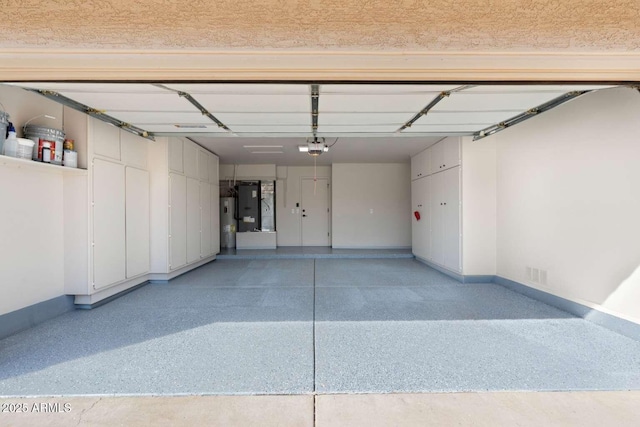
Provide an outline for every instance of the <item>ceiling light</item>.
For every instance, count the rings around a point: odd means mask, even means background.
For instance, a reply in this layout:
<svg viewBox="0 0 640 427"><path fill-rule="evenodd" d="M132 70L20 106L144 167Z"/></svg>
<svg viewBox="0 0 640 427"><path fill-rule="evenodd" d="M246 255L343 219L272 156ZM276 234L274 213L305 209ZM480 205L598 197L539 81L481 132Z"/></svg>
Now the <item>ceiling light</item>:
<svg viewBox="0 0 640 427"><path fill-rule="evenodd" d="M261 149L266 148L283 148L283 146L281 145L243 145L243 148L248 148L246 149L253 148L257 148Z"/></svg>

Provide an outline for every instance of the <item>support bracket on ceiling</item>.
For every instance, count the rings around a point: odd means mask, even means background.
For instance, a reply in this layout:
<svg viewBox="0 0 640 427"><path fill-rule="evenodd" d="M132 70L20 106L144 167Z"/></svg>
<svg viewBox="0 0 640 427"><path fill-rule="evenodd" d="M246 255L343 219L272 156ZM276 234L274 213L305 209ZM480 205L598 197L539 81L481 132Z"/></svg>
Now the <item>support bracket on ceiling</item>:
<svg viewBox="0 0 640 427"><path fill-rule="evenodd" d="M473 134L473 140L476 141L499 132L507 128L515 125L556 107L591 91L587 90L585 91L572 91L555 98L547 102L508 119L495 125L490 126Z"/></svg>
<svg viewBox="0 0 640 427"><path fill-rule="evenodd" d="M317 137L318 123L319 94L319 84L311 84L311 113L312 133L314 137Z"/></svg>
<svg viewBox="0 0 640 427"><path fill-rule="evenodd" d="M473 85L464 85L453 89L449 91L444 91L439 94L428 104L414 116L397 130L396 133L402 132L404 130L411 127L415 122L423 116L428 114L428 112L432 109L441 101L445 98L450 96L452 92L453 93L457 92L473 87Z"/></svg>
<svg viewBox="0 0 640 427"><path fill-rule="evenodd" d="M68 107L86 114L97 119L110 124L133 134L150 140L155 142L154 134L145 130L129 124L106 114L104 111L93 108L66 97L54 91L33 89L26 89L26 90L37 93L46 98Z"/></svg>

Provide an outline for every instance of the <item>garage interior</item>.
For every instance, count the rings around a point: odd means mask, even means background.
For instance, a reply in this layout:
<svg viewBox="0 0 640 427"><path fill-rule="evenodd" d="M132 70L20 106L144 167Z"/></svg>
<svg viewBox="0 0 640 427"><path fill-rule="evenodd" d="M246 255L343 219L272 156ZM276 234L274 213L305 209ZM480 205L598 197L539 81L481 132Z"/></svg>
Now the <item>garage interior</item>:
<svg viewBox="0 0 640 427"><path fill-rule="evenodd" d="M26 124L63 130L76 143L77 169L0 156L0 405L72 405L69 413L0 413L0 424L21 425L426 425L637 425L640 267L638 182L640 75L638 4L630 0L609 3L445 1L415 2L194 2L140 1L72 2L7 2L0 34L0 110L9 113L20 139ZM241 249L227 248L217 199L234 195L234 183L267 183L259 225L251 214L241 221L254 230L239 236ZM314 129L313 96L318 94L318 128ZM322 152L314 158L304 148Z"/></svg>
<svg viewBox="0 0 640 427"><path fill-rule="evenodd" d="M5 242L7 254L5 313L1 386L4 395L147 395L395 393L514 391L633 390L640 387L640 369L636 306L637 278L632 228L638 205L631 190L637 123L630 117L640 110L640 93L627 85L246 84L25 83L2 85L2 103L21 128L28 119L42 126L53 120L76 142L79 169L3 157L3 181L24 184L3 194L14 210ZM270 183L276 192L267 208L272 218L242 230L242 214L237 219L236 248L224 248L220 196L242 182ZM49 197L28 197L29 211L48 211L58 224L34 225L23 196L40 191ZM187 200L191 183L195 184L196 228L191 230ZM147 173L147 192L128 185L134 171ZM106 196L122 177L122 206ZM605 154L617 167L597 170ZM17 267L39 258L41 270ZM52 280L44 287L41 276L46 269ZM454 209L443 214L437 210L448 202Z"/></svg>

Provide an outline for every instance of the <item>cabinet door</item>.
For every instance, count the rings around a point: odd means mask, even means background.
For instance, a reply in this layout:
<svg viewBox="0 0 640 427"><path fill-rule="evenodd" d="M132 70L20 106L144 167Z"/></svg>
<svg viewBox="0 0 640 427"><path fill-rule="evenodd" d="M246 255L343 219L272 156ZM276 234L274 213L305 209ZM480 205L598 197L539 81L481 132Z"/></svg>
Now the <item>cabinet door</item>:
<svg viewBox="0 0 640 427"><path fill-rule="evenodd" d="M431 152L430 155L430 173L433 174L439 172L443 170L442 166L444 157L444 145L442 141L430 147Z"/></svg>
<svg viewBox="0 0 640 427"><path fill-rule="evenodd" d="M452 270L457 271L461 270L460 259L460 214L461 210L460 195L460 166L447 170L441 173L442 177L443 203L443 265Z"/></svg>
<svg viewBox="0 0 640 427"><path fill-rule="evenodd" d="M209 181L211 184L215 184L217 186L219 182L219 161L218 156L214 155L215 154L210 154L209 159Z"/></svg>
<svg viewBox="0 0 640 427"><path fill-rule="evenodd" d="M96 119L92 119L91 122L93 150L95 154L117 160L121 160L120 141L120 129L116 127Z"/></svg>
<svg viewBox="0 0 640 427"><path fill-rule="evenodd" d="M212 232L211 244L212 246L212 254L216 254L220 252L220 207L219 186L217 183L211 185L211 204L212 226L211 232Z"/></svg>
<svg viewBox="0 0 640 427"><path fill-rule="evenodd" d="M454 137L450 137L441 142L440 144L443 144L443 152L442 169L448 169L460 165L460 138Z"/></svg>
<svg viewBox="0 0 640 427"><path fill-rule="evenodd" d="M412 182L412 210L411 214L412 224L412 242L413 254L418 257L425 259L429 258L430 229L429 228L430 219L429 198L429 177L424 177ZM416 219L415 212L420 213L420 220Z"/></svg>
<svg viewBox="0 0 640 427"><path fill-rule="evenodd" d="M187 197L186 201L187 213L187 263L192 263L200 259L201 245L201 218L200 195L200 183L197 179L191 178L187 178Z"/></svg>
<svg viewBox="0 0 640 427"><path fill-rule="evenodd" d="M147 169L148 145L148 141L145 139L125 131L121 131L120 140L121 138L121 147L122 161L128 165L135 166L143 169Z"/></svg>
<svg viewBox="0 0 640 427"><path fill-rule="evenodd" d="M95 289L99 289L124 280L126 278L125 265L126 244L125 239L125 171L122 165L106 161L95 159L93 169L93 280Z"/></svg>
<svg viewBox="0 0 640 427"><path fill-rule="evenodd" d="M210 256L212 252L211 240L212 234L212 220L211 197L211 185L207 182L201 182L200 185L201 220L201 251L200 256L203 258Z"/></svg>
<svg viewBox="0 0 640 427"><path fill-rule="evenodd" d="M430 174L430 156L431 152L430 149L426 149L411 158L411 168L412 180L418 179L426 176Z"/></svg>
<svg viewBox="0 0 640 427"><path fill-rule="evenodd" d="M183 141L184 150L183 154L184 158L184 174L188 177L195 178L197 179L199 177L198 172L198 148L196 144L188 140Z"/></svg>
<svg viewBox="0 0 640 427"><path fill-rule="evenodd" d="M148 272L150 263L150 199L149 172L127 166L125 175L126 189L126 273L127 278L134 277Z"/></svg>
<svg viewBox="0 0 640 427"><path fill-rule="evenodd" d="M429 194L431 219L430 226L431 241L430 244L430 259L435 262L442 265L444 261L443 244L444 235L443 218L444 202L442 192L442 173L438 173L431 176Z"/></svg>
<svg viewBox="0 0 640 427"><path fill-rule="evenodd" d="M187 209L186 205L187 193L187 189L186 178L181 175L170 173L170 198L169 202L170 224L170 269L174 270L186 265L187 259L186 251L187 245Z"/></svg>
<svg viewBox="0 0 640 427"><path fill-rule="evenodd" d="M183 155L183 143L182 139L176 138L169 138L168 144L169 158L169 170L182 173L184 172Z"/></svg>
<svg viewBox="0 0 640 427"><path fill-rule="evenodd" d="M209 154L206 150L198 149L198 172L200 181L204 181L209 182Z"/></svg>

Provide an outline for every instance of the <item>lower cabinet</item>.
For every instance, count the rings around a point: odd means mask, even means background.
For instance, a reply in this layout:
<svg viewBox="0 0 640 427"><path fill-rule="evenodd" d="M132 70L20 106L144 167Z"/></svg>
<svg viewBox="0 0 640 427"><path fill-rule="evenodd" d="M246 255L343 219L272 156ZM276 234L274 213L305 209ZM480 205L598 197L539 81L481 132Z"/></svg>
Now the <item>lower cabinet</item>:
<svg viewBox="0 0 640 427"><path fill-rule="evenodd" d="M426 176L411 182L412 188L412 246L414 255L423 259L430 259L430 243L431 239L430 232L430 225L431 219L429 201L429 196L431 176Z"/></svg>
<svg viewBox="0 0 640 427"><path fill-rule="evenodd" d="M169 266L170 270L174 270L183 267L187 262L187 181L184 175L169 173L170 192L169 203L169 220L170 224L169 231L169 247L170 251L169 256L170 261Z"/></svg>
<svg viewBox="0 0 640 427"><path fill-rule="evenodd" d="M187 234L186 238L187 242L187 263L192 263L199 260L201 252L201 220L200 197L200 183L198 179L192 178L187 178L187 195L186 204L187 220L186 224L187 228Z"/></svg>
<svg viewBox="0 0 640 427"><path fill-rule="evenodd" d="M149 171L131 167L126 167L125 173L126 215L126 277L129 279L149 272L150 262L150 202Z"/></svg>
<svg viewBox="0 0 640 427"><path fill-rule="evenodd" d="M93 288L97 290L149 272L150 261L149 182L149 175L147 171L96 158L93 165L93 178L92 201L93 212L92 245Z"/></svg>
<svg viewBox="0 0 640 427"><path fill-rule="evenodd" d="M453 168L412 181L412 241L413 253L418 257L428 260L453 271L461 272L461 237L460 233L461 211L461 195L460 191L461 173L460 167ZM420 220L415 217L415 212L419 212Z"/></svg>
<svg viewBox="0 0 640 427"><path fill-rule="evenodd" d="M205 258L212 255L212 223L211 218L212 214L211 203L211 185L207 182L200 182L200 189L201 229L200 252L200 257Z"/></svg>
<svg viewBox="0 0 640 427"><path fill-rule="evenodd" d="M96 159L93 166L93 178L92 201L93 212L92 243L93 289L100 289L126 279L126 241L125 210L125 167L117 163Z"/></svg>

